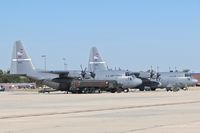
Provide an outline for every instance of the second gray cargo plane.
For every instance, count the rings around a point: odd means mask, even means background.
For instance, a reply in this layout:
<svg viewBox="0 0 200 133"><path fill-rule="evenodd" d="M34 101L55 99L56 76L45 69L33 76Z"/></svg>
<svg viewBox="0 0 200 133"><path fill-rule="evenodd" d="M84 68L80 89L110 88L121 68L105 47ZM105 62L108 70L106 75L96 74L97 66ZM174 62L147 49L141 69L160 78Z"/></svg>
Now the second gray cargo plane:
<svg viewBox="0 0 200 133"><path fill-rule="evenodd" d="M102 58L99 53L96 47L92 47L90 53L89 61L88 65L89 71L93 73L93 78L97 80L116 80L117 82L122 84L122 87L125 92L129 90L128 88L133 88L137 87L142 84L142 80L138 78L137 79L134 75L130 76L126 74L127 72L128 71L120 70L109 70L106 63Z"/></svg>

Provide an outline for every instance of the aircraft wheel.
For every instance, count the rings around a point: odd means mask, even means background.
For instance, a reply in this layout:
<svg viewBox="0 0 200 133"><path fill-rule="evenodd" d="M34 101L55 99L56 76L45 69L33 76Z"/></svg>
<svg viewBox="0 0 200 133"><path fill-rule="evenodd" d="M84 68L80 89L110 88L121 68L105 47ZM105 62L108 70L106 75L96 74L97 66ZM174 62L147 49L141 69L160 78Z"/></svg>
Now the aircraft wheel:
<svg viewBox="0 0 200 133"><path fill-rule="evenodd" d="M113 93L117 92L114 90L109 91L112 93Z"/></svg>
<svg viewBox="0 0 200 133"><path fill-rule="evenodd" d="M151 89L149 88L145 88L145 91L151 91Z"/></svg>
<svg viewBox="0 0 200 133"><path fill-rule="evenodd" d="M188 89L188 87L183 88L184 91L187 91Z"/></svg>
<svg viewBox="0 0 200 133"><path fill-rule="evenodd" d="M128 93L129 91L129 89L127 88L123 90L125 91L123 92Z"/></svg>
<svg viewBox="0 0 200 133"><path fill-rule="evenodd" d="M166 91L172 91L172 89L170 88L166 88Z"/></svg>
<svg viewBox="0 0 200 133"><path fill-rule="evenodd" d="M181 89L179 88L175 87L177 88L173 88L172 90L173 92L177 92Z"/></svg>
<svg viewBox="0 0 200 133"><path fill-rule="evenodd" d="M141 91L142 91L146 90L143 88L138 89Z"/></svg>
<svg viewBox="0 0 200 133"><path fill-rule="evenodd" d="M122 91L121 87L120 89L119 87L117 90L117 93L121 93Z"/></svg>

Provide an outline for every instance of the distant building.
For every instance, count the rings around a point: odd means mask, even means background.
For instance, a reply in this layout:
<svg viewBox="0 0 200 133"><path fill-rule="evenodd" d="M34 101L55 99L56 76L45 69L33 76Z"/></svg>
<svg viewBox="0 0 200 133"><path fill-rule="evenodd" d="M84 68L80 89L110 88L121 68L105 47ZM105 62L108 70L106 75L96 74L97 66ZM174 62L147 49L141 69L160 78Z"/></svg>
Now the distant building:
<svg viewBox="0 0 200 133"><path fill-rule="evenodd" d="M5 90L9 90L22 89L35 89L36 87L36 83L0 83L0 87L1 85L4 89L5 87Z"/></svg>

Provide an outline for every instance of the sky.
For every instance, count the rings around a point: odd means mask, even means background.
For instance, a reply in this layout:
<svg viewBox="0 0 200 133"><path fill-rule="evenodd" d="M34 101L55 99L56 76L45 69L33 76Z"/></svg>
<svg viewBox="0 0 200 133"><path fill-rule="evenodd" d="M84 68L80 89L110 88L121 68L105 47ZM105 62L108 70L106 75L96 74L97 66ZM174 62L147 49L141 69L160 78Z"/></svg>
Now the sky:
<svg viewBox="0 0 200 133"><path fill-rule="evenodd" d="M117 68L126 69L134 71L144 71L148 69L152 66L155 70L158 66L160 71L168 71L170 66L171 69L190 69L194 72L200 72L199 56L200 44L200 0L109 0L14 0L0 0L0 69L9 70L12 48L15 41L21 40L32 59L36 68L44 69L44 60L41 56L46 54L47 65L47 69L52 70L64 70L64 62L63 58L66 58L67 69L80 69L80 65L87 67L90 49L93 45L97 47L101 55L110 68Z"/></svg>

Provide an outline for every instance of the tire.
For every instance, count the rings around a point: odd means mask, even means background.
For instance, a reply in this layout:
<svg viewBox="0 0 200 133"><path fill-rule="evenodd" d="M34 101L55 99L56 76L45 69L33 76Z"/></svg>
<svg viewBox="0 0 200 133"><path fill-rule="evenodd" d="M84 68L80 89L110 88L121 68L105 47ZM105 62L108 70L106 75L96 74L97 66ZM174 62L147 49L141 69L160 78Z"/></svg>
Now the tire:
<svg viewBox="0 0 200 133"><path fill-rule="evenodd" d="M173 92L177 92L181 89L179 88L173 88L172 90Z"/></svg>
<svg viewBox="0 0 200 133"><path fill-rule="evenodd" d="M146 90L143 88L138 89L141 91L142 91Z"/></svg>
<svg viewBox="0 0 200 133"><path fill-rule="evenodd" d="M183 89L181 90L188 91L188 87L184 87L186 88L181 88Z"/></svg>
<svg viewBox="0 0 200 133"><path fill-rule="evenodd" d="M121 87L120 89L119 87L117 90L117 93L121 93L122 91Z"/></svg>
<svg viewBox="0 0 200 133"><path fill-rule="evenodd" d="M150 88L146 88L145 91L151 91L151 89Z"/></svg>
<svg viewBox="0 0 200 133"><path fill-rule="evenodd" d="M155 91L157 89L155 88L151 88L151 91Z"/></svg>
<svg viewBox="0 0 200 133"><path fill-rule="evenodd" d="M114 90L109 91L112 93L113 93L117 92Z"/></svg>
<svg viewBox="0 0 200 133"><path fill-rule="evenodd" d="M172 89L170 88L166 88L167 93L168 91L172 91Z"/></svg>
<svg viewBox="0 0 200 133"><path fill-rule="evenodd" d="M124 93L128 93L129 91L129 89L127 87L125 90L124 88Z"/></svg>

